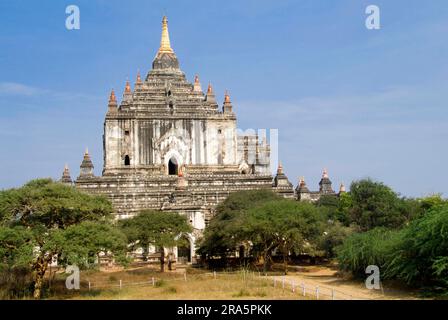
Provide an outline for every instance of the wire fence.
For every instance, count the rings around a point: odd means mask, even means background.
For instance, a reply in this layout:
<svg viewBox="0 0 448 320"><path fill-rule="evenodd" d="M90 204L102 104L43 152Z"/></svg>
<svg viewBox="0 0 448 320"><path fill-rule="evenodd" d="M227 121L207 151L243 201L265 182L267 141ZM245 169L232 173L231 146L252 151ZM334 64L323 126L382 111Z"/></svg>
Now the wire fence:
<svg viewBox="0 0 448 320"><path fill-rule="evenodd" d="M225 280L226 276L239 275L243 281L268 281L268 286L285 291L289 291L298 298L321 300L364 300L363 298L357 297L334 288L320 285L316 286L308 284L306 282L288 278L285 276L269 276L260 272L247 271L215 272L192 274L191 277L196 279L200 278ZM190 275L184 273L179 276L175 276L166 278L162 278L152 277L144 281L132 282L120 280L108 281L86 281L81 284L82 289L92 290L111 289L116 289L120 290L131 287L141 287L145 286L152 287L159 287L163 282L180 281L189 283Z"/></svg>

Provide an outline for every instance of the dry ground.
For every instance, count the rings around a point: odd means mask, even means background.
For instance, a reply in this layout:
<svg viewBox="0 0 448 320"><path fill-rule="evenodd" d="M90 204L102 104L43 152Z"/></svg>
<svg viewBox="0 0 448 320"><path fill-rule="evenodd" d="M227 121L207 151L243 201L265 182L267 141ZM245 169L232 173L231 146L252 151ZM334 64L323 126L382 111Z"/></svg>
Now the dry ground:
<svg viewBox="0 0 448 320"><path fill-rule="evenodd" d="M334 291L335 299L341 299L345 300L349 299L366 300L406 300L421 299L417 292L396 284L390 282L382 283L382 290L371 290L367 289L364 282L347 277L338 276L338 269L334 266L306 266L304 267L296 267L294 271L289 273L285 278L290 281L294 281L300 284L304 283L308 287L314 287L319 286L320 294L326 298L330 298L332 289Z"/></svg>
<svg viewBox="0 0 448 320"><path fill-rule="evenodd" d="M157 266L132 267L126 270L88 271L81 273L81 291L68 291L65 287L65 274L58 274L57 281L53 282L52 289L54 293L53 299L87 299L110 300L132 299L145 300L185 300L189 299L200 300L214 299L218 300L229 299L316 299L314 287L319 286L319 299L332 299L331 289L333 289L335 299L416 299L417 297L414 293L401 289L385 287L383 291L374 291L366 289L363 283L338 277L334 268L323 266L298 267L283 278L280 273L264 276L256 272L239 271L233 273L217 272L215 277L213 272L185 267L169 272L161 273L157 271ZM306 288L306 296L303 296L302 283ZM292 291L291 282L295 283L295 292ZM274 288L274 277L276 284ZM120 280L122 285L120 290Z"/></svg>

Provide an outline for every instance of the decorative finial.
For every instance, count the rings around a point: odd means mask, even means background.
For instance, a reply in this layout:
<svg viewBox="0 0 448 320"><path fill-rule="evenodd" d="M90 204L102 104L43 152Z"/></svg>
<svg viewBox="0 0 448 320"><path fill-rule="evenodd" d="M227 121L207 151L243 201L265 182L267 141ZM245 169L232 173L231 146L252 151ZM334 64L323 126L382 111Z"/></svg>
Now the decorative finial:
<svg viewBox="0 0 448 320"><path fill-rule="evenodd" d="M227 103L231 103L229 94L227 90L225 92L225 97L224 102Z"/></svg>
<svg viewBox="0 0 448 320"><path fill-rule="evenodd" d="M125 87L125 94L131 94L132 92L131 93L131 88L129 80L127 79Z"/></svg>
<svg viewBox="0 0 448 320"><path fill-rule="evenodd" d="M306 184L305 179L303 176L299 178L299 185L301 186L305 186Z"/></svg>
<svg viewBox="0 0 448 320"><path fill-rule="evenodd" d="M322 178L329 178L327 169L325 168L324 168L322 176Z"/></svg>
<svg viewBox="0 0 448 320"><path fill-rule="evenodd" d="M137 78L136 82L137 84L141 84L142 82L140 72L140 70L138 70L137 74Z"/></svg>
<svg viewBox="0 0 448 320"><path fill-rule="evenodd" d="M85 156L88 156L89 154L88 148L86 146L85 152Z"/></svg>
<svg viewBox="0 0 448 320"><path fill-rule="evenodd" d="M279 162L277 170L277 173L278 175L283 174L283 167L281 163L282 162Z"/></svg>
<svg viewBox="0 0 448 320"><path fill-rule="evenodd" d="M111 91L111 92L109 100L109 104L116 104L117 100L116 99L115 93L113 88Z"/></svg>
<svg viewBox="0 0 448 320"><path fill-rule="evenodd" d="M344 183L341 183L339 192L342 193L346 192L346 189Z"/></svg>
<svg viewBox="0 0 448 320"><path fill-rule="evenodd" d="M202 92L202 90L201 85L199 81L199 77L196 73L194 81L194 91L197 92Z"/></svg>
<svg viewBox="0 0 448 320"><path fill-rule="evenodd" d="M211 84L209 81L207 92L207 94L209 94L213 93L213 89Z"/></svg>
<svg viewBox="0 0 448 320"><path fill-rule="evenodd" d="M173 53L173 51L171 47L170 42L168 27L168 20L166 16L164 16L162 22L162 31L161 42L160 47L158 53Z"/></svg>

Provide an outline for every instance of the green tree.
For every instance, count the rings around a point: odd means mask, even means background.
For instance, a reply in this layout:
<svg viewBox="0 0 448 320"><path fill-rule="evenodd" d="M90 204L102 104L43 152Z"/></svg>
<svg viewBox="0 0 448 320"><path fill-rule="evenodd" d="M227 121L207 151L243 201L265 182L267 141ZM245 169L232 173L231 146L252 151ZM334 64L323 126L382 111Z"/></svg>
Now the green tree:
<svg viewBox="0 0 448 320"><path fill-rule="evenodd" d="M89 253L93 254L99 251L115 250L118 246L114 243L110 246L93 245L94 241L100 242L104 234L91 234L87 237L74 237L72 232L90 227L90 231L99 231L91 225L81 223L88 221L96 222L105 226L111 223L111 216L112 206L106 198L88 195L74 188L54 182L50 179L39 179L32 181L17 189L4 190L0 192L0 246L7 249L0 251L0 260L12 267L27 265L31 268L33 275L33 295L35 299L41 298L44 277L49 265L55 257L61 258L60 263L70 263L79 261L82 255L80 251L75 255L71 250L80 246L73 242L82 241L84 246L90 249ZM84 256L85 261L89 257ZM71 258L77 256L76 260Z"/></svg>
<svg viewBox="0 0 448 320"><path fill-rule="evenodd" d="M243 216L248 209L273 200L277 200L281 199L278 195L270 190L251 190L247 191L243 191L230 194L216 209L216 214L211 220L204 232L203 236L199 243L198 253L210 256L219 256L224 258L228 255L235 252L240 245L245 240L239 238L241 229Z"/></svg>
<svg viewBox="0 0 448 320"><path fill-rule="evenodd" d="M254 254L262 255L264 263L264 270L268 270L272 254L275 249L279 251L283 257L284 267L285 274L288 270L288 260L291 253L315 255L319 252L317 244L320 237L323 231L323 215L313 204L284 199L281 200L272 200L252 208L248 210L246 215L243 215L242 224L239 238L253 243L253 248Z"/></svg>
<svg viewBox="0 0 448 320"><path fill-rule="evenodd" d="M338 221L344 225L349 226L350 224L349 209L352 205L352 201L351 197L349 193L342 193L337 197L333 195L322 195L319 199L315 204L317 206L322 209L328 219L332 221Z"/></svg>
<svg viewBox="0 0 448 320"><path fill-rule="evenodd" d="M398 228L406 222L407 218L406 214L403 210L403 205L402 201L392 189L380 182L376 182L369 179L363 179L365 180L355 181L351 184L350 193L352 204L348 211L352 222L357 224L363 232L377 227Z"/></svg>
<svg viewBox="0 0 448 320"><path fill-rule="evenodd" d="M192 232L192 228L188 221L186 216L177 213L146 210L131 218L120 221L120 227L127 237L133 251L137 247L143 247L145 259L147 254L148 246L152 245L160 249L160 260L161 272L164 272L165 268L165 260L164 247L172 247L178 244L182 241L181 235L183 234Z"/></svg>
<svg viewBox="0 0 448 320"><path fill-rule="evenodd" d="M393 249L389 263L387 264L386 275L390 278L395 278L403 280L410 284L417 285L436 285L448 288L448 205L435 205L432 209L419 219L415 220L401 232L402 236L401 242L396 245Z"/></svg>
<svg viewBox="0 0 448 320"><path fill-rule="evenodd" d="M325 230L322 235L319 242L319 247L324 251L327 258L332 258L336 256L335 248L343 244L344 240L356 231L353 227L348 227L344 226L341 222L337 221L330 221L332 220L326 222Z"/></svg>
<svg viewBox="0 0 448 320"><path fill-rule="evenodd" d="M448 200L444 199L443 199L441 194L435 194L422 198L416 200L420 203L423 210L427 211L440 206L448 205Z"/></svg>
<svg viewBox="0 0 448 320"><path fill-rule="evenodd" d="M365 277L365 270L368 265L377 265L381 270L385 270L390 260L395 247L401 242L401 233L396 230L391 230L383 228L375 228L366 232L353 234L344 240L343 244L337 247L336 248L338 264L341 270L353 272L351 273L362 278Z"/></svg>

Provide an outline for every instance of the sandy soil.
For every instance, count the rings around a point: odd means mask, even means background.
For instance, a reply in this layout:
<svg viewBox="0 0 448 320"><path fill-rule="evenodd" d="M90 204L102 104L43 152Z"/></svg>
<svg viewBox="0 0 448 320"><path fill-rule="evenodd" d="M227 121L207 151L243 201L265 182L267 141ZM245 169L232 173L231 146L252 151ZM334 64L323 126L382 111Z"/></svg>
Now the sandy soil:
<svg viewBox="0 0 448 320"><path fill-rule="evenodd" d="M296 286L298 286L298 290L302 290L301 287L304 283L307 291L311 291L315 292L317 285L319 288L319 296L326 299L331 299L333 290L335 299L341 299L345 300L349 299L362 300L366 299L371 300L384 300L421 299L416 292L394 286L386 283L382 283L382 288L378 290L373 289L369 290L362 281L343 278L337 274L337 269L325 266L308 266L297 268L286 276L284 281L290 283L294 281ZM282 276L276 278L281 286Z"/></svg>

